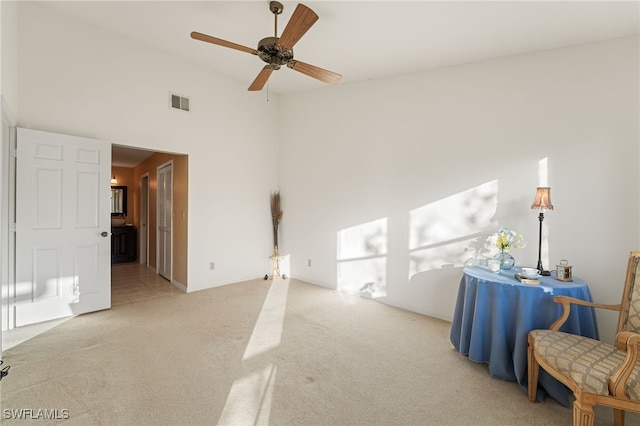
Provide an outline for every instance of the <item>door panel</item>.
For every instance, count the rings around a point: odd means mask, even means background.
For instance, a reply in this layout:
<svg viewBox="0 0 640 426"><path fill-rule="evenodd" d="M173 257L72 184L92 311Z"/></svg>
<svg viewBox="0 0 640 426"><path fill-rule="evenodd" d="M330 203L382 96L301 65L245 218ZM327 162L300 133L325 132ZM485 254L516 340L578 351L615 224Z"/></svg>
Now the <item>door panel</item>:
<svg viewBox="0 0 640 426"><path fill-rule="evenodd" d="M30 195L33 197L33 212L34 218L32 227L39 230L54 229L61 229L62 225L62 170L58 169L33 168L33 175L34 186Z"/></svg>
<svg viewBox="0 0 640 426"><path fill-rule="evenodd" d="M99 197L100 177L99 173L91 172L79 172L75 181L76 182L75 213L75 228L97 228L99 225L100 202Z"/></svg>
<svg viewBox="0 0 640 426"><path fill-rule="evenodd" d="M17 326L110 308L110 213L109 206L111 146L108 142L18 128L17 144L18 148L16 176L16 276L14 309Z"/></svg>

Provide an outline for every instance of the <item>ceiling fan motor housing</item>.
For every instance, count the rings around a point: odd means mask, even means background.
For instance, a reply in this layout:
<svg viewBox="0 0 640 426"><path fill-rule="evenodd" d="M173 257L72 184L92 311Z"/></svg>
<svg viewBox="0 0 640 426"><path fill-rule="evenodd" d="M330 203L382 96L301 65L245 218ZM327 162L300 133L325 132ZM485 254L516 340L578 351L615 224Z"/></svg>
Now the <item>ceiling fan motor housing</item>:
<svg viewBox="0 0 640 426"><path fill-rule="evenodd" d="M280 65L284 65L292 59L293 59L293 50L285 48L279 44L279 37L267 37L260 40L257 50L258 56L266 63L270 64L272 70L276 70L280 68Z"/></svg>

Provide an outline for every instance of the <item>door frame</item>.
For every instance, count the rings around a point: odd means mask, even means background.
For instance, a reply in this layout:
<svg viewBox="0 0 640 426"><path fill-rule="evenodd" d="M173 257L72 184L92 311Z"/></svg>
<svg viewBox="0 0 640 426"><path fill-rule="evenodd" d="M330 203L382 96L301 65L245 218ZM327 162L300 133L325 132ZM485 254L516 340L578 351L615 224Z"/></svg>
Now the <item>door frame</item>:
<svg viewBox="0 0 640 426"><path fill-rule="evenodd" d="M141 187L140 194L140 232L139 245L140 243L139 251L140 255L139 262L149 268L149 233L148 229L149 223L149 183L150 177L149 173L146 173L141 176L140 183Z"/></svg>
<svg viewBox="0 0 640 426"><path fill-rule="evenodd" d="M1 123L0 136L0 204L2 209L0 213L0 277L1 281L0 288L0 359L2 355L2 330L7 330L15 327L14 319L9 308L9 304L14 290L15 276L15 174L16 148L16 121L4 97L0 94L0 119Z"/></svg>

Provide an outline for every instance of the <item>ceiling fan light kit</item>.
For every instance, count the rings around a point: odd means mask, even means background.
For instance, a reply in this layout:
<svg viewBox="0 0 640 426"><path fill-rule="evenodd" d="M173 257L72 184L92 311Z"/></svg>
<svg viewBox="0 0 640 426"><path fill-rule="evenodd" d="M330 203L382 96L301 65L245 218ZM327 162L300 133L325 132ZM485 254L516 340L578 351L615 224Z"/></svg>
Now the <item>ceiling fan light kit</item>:
<svg viewBox="0 0 640 426"><path fill-rule="evenodd" d="M191 38L256 55L262 60L267 63L249 87L248 91L261 91L273 71L280 69L282 65L325 83L334 85L338 83L342 76L337 73L296 60L294 60L293 47L318 19L318 15L313 10L302 4L298 4L292 16L280 37L277 36L277 16L283 12L283 4L273 0L269 4L270 11L274 14L274 37L266 37L259 41L257 50L195 31L191 33Z"/></svg>

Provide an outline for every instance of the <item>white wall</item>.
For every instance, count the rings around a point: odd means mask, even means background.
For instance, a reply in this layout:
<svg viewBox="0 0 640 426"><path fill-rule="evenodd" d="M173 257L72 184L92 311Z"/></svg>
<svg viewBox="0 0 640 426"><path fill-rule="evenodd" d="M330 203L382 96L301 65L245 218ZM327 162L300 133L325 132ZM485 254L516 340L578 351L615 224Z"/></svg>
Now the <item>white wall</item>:
<svg viewBox="0 0 640 426"><path fill-rule="evenodd" d="M536 266L538 241L537 211L530 209L538 184L549 183L555 210L546 214L544 266L553 269L560 259L568 259L574 274L588 281L595 299L604 303L619 303L628 253L639 248L639 174L638 41L637 37L464 65L281 97L282 134L280 183L284 212L281 251L291 253L291 276L334 289L339 282L338 269L363 266L361 273L386 281L388 295L378 300L449 320L452 316L468 237L492 226L490 218L525 235L530 245L512 252L518 264ZM362 246L351 255L357 262L338 262L338 234L343 230L382 218L387 226L359 242ZM611 339L616 320L608 315L599 315L601 334ZM493 193L465 192L489 181L498 187ZM422 206L431 209L416 226L409 213ZM423 251L410 251L411 232L426 230L418 239ZM547 165L548 174L539 175L540 161ZM417 256L422 269L411 269ZM382 272L368 270L375 261ZM461 202L451 196L462 193Z"/></svg>
<svg viewBox="0 0 640 426"><path fill-rule="evenodd" d="M4 100L2 107L6 114L13 119L17 113L17 6L16 2L8 1L2 1L0 4L0 26L1 30L0 39L0 94Z"/></svg>
<svg viewBox="0 0 640 426"><path fill-rule="evenodd" d="M189 155L188 291L259 277L267 273L268 258L272 251L269 202L270 192L277 188L277 127L278 99L273 95L268 103L262 96L252 96L242 84L199 67L186 64L169 55L68 17L40 4L25 2L19 5L18 126L101 139L117 144ZM191 97L191 113L169 110L168 103L170 91ZM209 270L210 261L215 261L216 270Z"/></svg>
<svg viewBox="0 0 640 426"><path fill-rule="evenodd" d="M546 215L544 265L553 268L562 257L568 259L576 275L587 279L597 301L618 303L628 251L640 248L638 158L638 38L626 39L447 68L393 78L327 88L265 100L247 93L243 84L195 66L175 63L172 57L63 16L35 3L19 4L18 125L104 139L114 143L189 154L189 290L193 290L262 276L271 247L269 193L279 186L284 207L280 253L290 256L291 275L326 287L336 287L339 267L376 264L379 270L362 272L387 282L387 296L380 301L443 318L450 318L469 239L495 226L493 220L524 234L530 246L513 252L519 264L535 264L537 257L538 213L529 209L537 186L548 181L556 209ZM343 231L373 221L379 229L368 231L367 245L350 253L341 245L343 258L357 257L357 262L338 262L338 235L358 235ZM177 114L166 107L169 90L192 97L192 114ZM616 325L611 317L599 315L603 337ZM548 175L539 176L540 161L547 161ZM209 261L216 261L216 271L208 271Z"/></svg>

